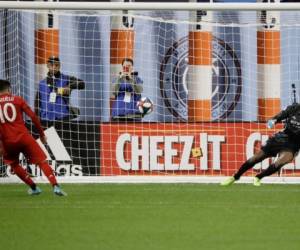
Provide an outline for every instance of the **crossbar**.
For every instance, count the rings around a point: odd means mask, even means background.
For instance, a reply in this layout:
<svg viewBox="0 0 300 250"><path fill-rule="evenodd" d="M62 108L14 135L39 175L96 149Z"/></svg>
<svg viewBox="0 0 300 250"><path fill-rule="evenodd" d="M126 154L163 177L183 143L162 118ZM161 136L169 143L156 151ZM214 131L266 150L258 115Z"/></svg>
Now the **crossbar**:
<svg viewBox="0 0 300 250"><path fill-rule="evenodd" d="M208 10L213 11L236 10L258 11L261 10L272 10L293 11L300 10L300 3L193 3L154 3L116 2L27 2L5 1L0 1L0 9L21 9L32 10L36 9L43 10L178 10Z"/></svg>

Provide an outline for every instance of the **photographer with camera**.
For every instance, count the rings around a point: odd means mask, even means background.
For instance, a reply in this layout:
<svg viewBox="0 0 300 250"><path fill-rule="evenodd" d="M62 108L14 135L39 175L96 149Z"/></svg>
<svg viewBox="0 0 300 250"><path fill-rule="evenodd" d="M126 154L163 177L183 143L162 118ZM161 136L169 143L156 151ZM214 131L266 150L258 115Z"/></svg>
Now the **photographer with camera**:
<svg viewBox="0 0 300 250"><path fill-rule="evenodd" d="M60 60L57 56L52 56L48 58L47 65L48 70L47 77L39 82L39 88L36 96L35 105L35 111L42 121L70 120L76 118L79 114L79 109L74 107L70 107L70 99L71 91L75 89L85 89L85 84L83 80L75 78L74 76L65 75L60 72Z"/></svg>
<svg viewBox="0 0 300 250"><path fill-rule="evenodd" d="M113 90L112 118L112 121L141 121L143 114L139 110L137 106L137 102L141 99L141 94L143 90L143 83L142 79L138 75L138 73L133 71L133 66L134 64L132 59L128 58L124 58L122 61L122 70L117 78L113 82L114 85Z"/></svg>
<svg viewBox="0 0 300 250"><path fill-rule="evenodd" d="M81 90L85 88L85 82L78 78L61 73L60 69L61 65L60 60L57 56L49 56L47 63L48 72L46 78L42 79L39 83L35 101L35 112L41 120L42 125L45 129L54 126L65 146L72 158L78 154L76 151L79 146L78 134L79 132L78 121L72 121L80 115L79 108L70 106L70 98L72 90L76 89Z"/></svg>

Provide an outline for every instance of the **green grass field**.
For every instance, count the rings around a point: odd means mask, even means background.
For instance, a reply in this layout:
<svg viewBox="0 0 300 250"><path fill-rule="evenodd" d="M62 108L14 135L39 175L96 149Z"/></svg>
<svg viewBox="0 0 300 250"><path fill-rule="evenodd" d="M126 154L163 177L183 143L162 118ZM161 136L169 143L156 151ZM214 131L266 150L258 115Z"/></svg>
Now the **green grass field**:
<svg viewBox="0 0 300 250"><path fill-rule="evenodd" d="M70 195L66 197L57 197L53 195L49 185L40 185L44 192L39 196L31 197L27 195L25 185L0 185L0 249L7 250L21 249L26 250L91 250L95 249L108 250L142 250L146 249L169 250L210 249L251 250L256 249L273 250L278 249L285 250L300 249L300 185L264 185L260 187L254 187L250 185L234 185L230 187L221 187L217 185L184 184L108 184L70 185L64 184L64 189Z"/></svg>

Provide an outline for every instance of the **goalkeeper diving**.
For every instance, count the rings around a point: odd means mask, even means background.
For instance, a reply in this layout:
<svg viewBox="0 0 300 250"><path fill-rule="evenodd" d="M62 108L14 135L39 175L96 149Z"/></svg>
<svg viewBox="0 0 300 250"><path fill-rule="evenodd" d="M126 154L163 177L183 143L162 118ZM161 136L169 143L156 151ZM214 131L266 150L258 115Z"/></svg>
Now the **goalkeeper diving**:
<svg viewBox="0 0 300 250"><path fill-rule="evenodd" d="M271 137L267 141L256 154L244 162L236 173L221 183L222 186L228 186L232 184L239 179L246 171L250 169L256 164L262 161L267 158L272 157L278 156L274 162L268 166L268 168L264 170L260 173L255 176L253 182L255 186L261 186L261 179L267 176L269 176L279 171L286 164L291 162L297 154L300 148L300 104L295 103L295 104L289 106L284 110L279 113L267 122L267 128L273 128L275 124L284 120L285 121L285 125L283 130L276 133Z"/></svg>

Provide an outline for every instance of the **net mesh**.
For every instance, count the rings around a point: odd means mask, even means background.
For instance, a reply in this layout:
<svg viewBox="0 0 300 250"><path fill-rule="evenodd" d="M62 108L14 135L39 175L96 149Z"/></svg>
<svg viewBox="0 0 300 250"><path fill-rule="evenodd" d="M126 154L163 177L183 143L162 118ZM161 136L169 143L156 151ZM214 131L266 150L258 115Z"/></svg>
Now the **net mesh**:
<svg viewBox="0 0 300 250"><path fill-rule="evenodd" d="M264 121L294 102L298 102L298 92L300 86L299 57L300 37L299 12L216 11L212 12L196 11L131 11L127 12L95 11L91 12L61 11L52 12L0 10L0 77L8 79L13 83L13 92L24 97L34 110L37 106L37 93L42 91L39 82L47 77L47 60L50 55L59 56L62 74L76 77L75 86L65 97L69 112L67 117L51 119L37 110L45 129L54 126L64 148L55 144L46 146L52 166L60 176L137 175L186 175L225 176L230 175L267 140L269 136L281 129L282 124L273 129L267 129ZM299 176L300 163L297 156L295 161L287 166L283 174L289 176ZM153 110L150 114L141 112L136 105L141 97L148 97ZM121 63L124 58L134 59L133 72L127 79ZM268 166L271 160L266 160L247 173L250 175ZM66 113L61 106L51 109L47 104L44 112ZM30 121L26 120L29 129L37 135ZM78 88L78 80L84 81L84 88ZM55 153L55 147L67 152L61 154ZM48 103L49 95L38 101ZM31 172L37 171L34 166L29 166ZM56 86L57 98L60 97L58 86ZM8 174L3 166L3 175ZM50 131L49 136L56 136Z"/></svg>

